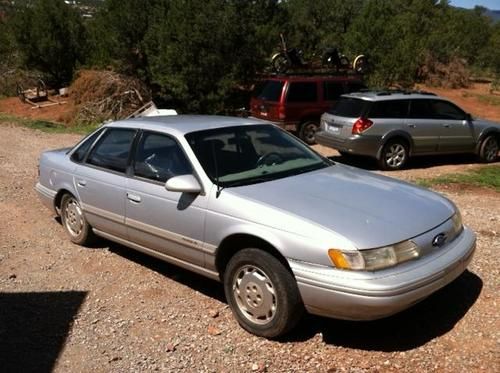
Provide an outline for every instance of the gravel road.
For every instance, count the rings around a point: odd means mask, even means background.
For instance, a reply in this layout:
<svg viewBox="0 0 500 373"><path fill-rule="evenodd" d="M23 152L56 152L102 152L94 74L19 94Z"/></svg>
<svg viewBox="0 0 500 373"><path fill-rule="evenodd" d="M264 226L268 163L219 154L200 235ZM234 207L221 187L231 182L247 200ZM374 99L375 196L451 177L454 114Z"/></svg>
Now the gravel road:
<svg viewBox="0 0 500 373"><path fill-rule="evenodd" d="M477 253L469 269L453 283L414 307L396 316L375 322L357 323L306 316L297 329L281 341L270 341L250 335L238 326L227 305L220 284L106 241L93 248L83 248L70 243L60 224L38 200L33 188L37 175L37 159L43 150L74 144L80 136L50 134L0 123L0 367L1 371L112 372L153 371L178 372L387 372L500 372L500 325L499 312L500 292L500 193L487 189L450 187L439 190L460 206L465 222L478 233ZM390 173L395 177L410 179L477 167L466 158L449 165L424 161L409 170Z"/></svg>

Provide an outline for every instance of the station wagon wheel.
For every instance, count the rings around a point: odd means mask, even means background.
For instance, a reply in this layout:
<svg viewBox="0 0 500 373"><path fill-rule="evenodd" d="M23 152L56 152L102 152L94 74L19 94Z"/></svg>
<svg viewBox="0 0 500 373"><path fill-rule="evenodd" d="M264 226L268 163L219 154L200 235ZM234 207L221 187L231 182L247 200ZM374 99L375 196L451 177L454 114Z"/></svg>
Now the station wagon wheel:
<svg viewBox="0 0 500 373"><path fill-rule="evenodd" d="M499 150L499 141L495 136L491 135L485 138L481 144L480 148L479 157L482 162L489 163L493 162L496 160Z"/></svg>
<svg viewBox="0 0 500 373"><path fill-rule="evenodd" d="M94 241L95 237L90 226L86 220L78 200L73 196L69 194L65 194L62 199L61 204L61 217L62 223L72 242L81 245L88 245Z"/></svg>
<svg viewBox="0 0 500 373"><path fill-rule="evenodd" d="M407 162L408 158L408 147L404 141L397 140L393 140L385 144L382 150L381 155L379 161L379 165L382 169L387 170L398 170L404 167Z"/></svg>
<svg viewBox="0 0 500 373"><path fill-rule="evenodd" d="M276 257L262 250L250 248L239 251L231 258L224 274L224 287L227 301L240 325L253 334L269 338L277 337L287 332L296 325L303 313L303 306L295 279L290 272Z"/></svg>
<svg viewBox="0 0 500 373"><path fill-rule="evenodd" d="M307 121L303 123L302 123L300 127L299 133L299 137L305 142L309 145L313 145L316 143L315 136L315 135L319 128L319 124L313 121Z"/></svg>

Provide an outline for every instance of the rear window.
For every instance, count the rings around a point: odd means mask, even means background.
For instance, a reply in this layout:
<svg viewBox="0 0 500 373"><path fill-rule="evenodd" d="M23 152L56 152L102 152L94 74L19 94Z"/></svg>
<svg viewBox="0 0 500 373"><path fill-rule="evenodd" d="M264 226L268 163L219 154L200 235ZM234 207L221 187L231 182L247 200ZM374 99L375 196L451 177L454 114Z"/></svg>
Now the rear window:
<svg viewBox="0 0 500 373"><path fill-rule="evenodd" d="M284 83L284 81L268 80L260 83L255 87L253 97L266 101L272 101L276 102L280 101L280 99Z"/></svg>
<svg viewBox="0 0 500 373"><path fill-rule="evenodd" d="M317 102L317 86L316 82L293 82L289 85L287 97L287 102Z"/></svg>
<svg viewBox="0 0 500 373"><path fill-rule="evenodd" d="M361 117L366 110L365 108L369 105L369 102L360 99L348 97L343 97L338 101L336 102L328 112L331 114L338 116L353 118Z"/></svg>

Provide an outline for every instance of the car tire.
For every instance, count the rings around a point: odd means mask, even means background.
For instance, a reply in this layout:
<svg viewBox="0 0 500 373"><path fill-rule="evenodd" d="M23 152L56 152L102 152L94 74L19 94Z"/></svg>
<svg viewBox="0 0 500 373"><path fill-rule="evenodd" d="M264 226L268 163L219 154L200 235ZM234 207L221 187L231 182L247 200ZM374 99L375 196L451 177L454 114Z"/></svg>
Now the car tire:
<svg viewBox="0 0 500 373"><path fill-rule="evenodd" d="M409 148L404 140L395 139L387 142L383 147L379 159L378 158L379 167L384 170L398 170L403 168L407 163L409 156Z"/></svg>
<svg viewBox="0 0 500 373"><path fill-rule="evenodd" d="M61 221L71 241L76 244L86 246L94 242L96 237L86 219L81 208L79 201L71 194L66 194L62 197L61 204Z"/></svg>
<svg viewBox="0 0 500 373"><path fill-rule="evenodd" d="M494 162L497 158L499 150L500 145L499 144L499 140L493 135L489 135L481 142L479 154L479 158L481 162L485 163L489 163Z"/></svg>
<svg viewBox="0 0 500 373"><path fill-rule="evenodd" d="M262 250L253 248L247 248L238 252L230 259L224 274L224 288L227 301L236 319L243 328L255 335L268 338L276 338L291 330L297 323L302 316L304 309L295 279L290 271L274 256Z"/></svg>
<svg viewBox="0 0 500 373"><path fill-rule="evenodd" d="M307 122L303 122L300 126L299 132L299 136L303 141L309 145L313 145L316 144L315 135L319 128L319 124L314 121L305 121Z"/></svg>

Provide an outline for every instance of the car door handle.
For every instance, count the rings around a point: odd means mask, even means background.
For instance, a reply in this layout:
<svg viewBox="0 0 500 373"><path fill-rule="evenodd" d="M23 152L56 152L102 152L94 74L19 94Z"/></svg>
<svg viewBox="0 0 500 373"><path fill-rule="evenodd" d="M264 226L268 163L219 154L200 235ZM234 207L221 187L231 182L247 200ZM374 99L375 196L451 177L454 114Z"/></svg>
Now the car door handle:
<svg viewBox="0 0 500 373"><path fill-rule="evenodd" d="M443 127L448 128L450 128L450 124L443 124Z"/></svg>
<svg viewBox="0 0 500 373"><path fill-rule="evenodd" d="M77 185L80 187L85 187L87 183L85 180L77 180Z"/></svg>
<svg viewBox="0 0 500 373"><path fill-rule="evenodd" d="M411 128L416 128L416 125L414 124L408 124L408 127Z"/></svg>
<svg viewBox="0 0 500 373"><path fill-rule="evenodd" d="M134 202L139 203L141 202L141 198L140 196L129 193L127 193L127 197L130 201Z"/></svg>

